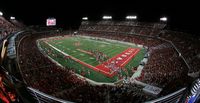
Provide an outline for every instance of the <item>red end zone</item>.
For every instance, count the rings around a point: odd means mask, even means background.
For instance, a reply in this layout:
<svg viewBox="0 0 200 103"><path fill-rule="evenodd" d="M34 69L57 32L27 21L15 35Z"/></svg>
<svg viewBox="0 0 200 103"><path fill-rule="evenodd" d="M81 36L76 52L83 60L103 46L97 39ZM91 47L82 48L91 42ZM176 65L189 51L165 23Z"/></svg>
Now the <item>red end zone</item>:
<svg viewBox="0 0 200 103"><path fill-rule="evenodd" d="M141 50L138 48L129 48L127 49L121 53L111 58L103 63L98 65L95 67L88 64L84 62L80 61L80 60L70 56L70 58L71 58L76 61L82 64L83 65L87 66L87 67L99 72L100 72L109 77L113 77L118 70L123 68L133 57L134 59L134 56Z"/></svg>

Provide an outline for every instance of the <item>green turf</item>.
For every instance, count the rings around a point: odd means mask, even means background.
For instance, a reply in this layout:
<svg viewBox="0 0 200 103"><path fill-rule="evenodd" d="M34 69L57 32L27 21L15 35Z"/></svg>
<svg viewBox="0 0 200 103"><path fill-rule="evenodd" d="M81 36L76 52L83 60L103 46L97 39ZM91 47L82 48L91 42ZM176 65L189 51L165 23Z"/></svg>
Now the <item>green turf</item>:
<svg viewBox="0 0 200 103"><path fill-rule="evenodd" d="M135 46L132 46L120 43L115 43L106 41L94 40L86 38L80 37L79 38L75 37L71 37L69 38L65 38L61 40L54 40L48 41L48 43L60 50L76 58L89 64L93 66L98 66L96 65L100 64L94 57L86 53L82 52L76 49L86 50L85 51L93 49L94 50L98 50L102 52L111 58L116 55L122 52L128 48L128 47L139 48ZM42 41L40 41L41 48L42 48L44 52L48 53L48 55L62 65L69 68L73 68L73 69L76 73L81 74L81 72L85 72L86 73L85 77L98 82L116 82L118 79L117 75L112 78L107 77L104 75L91 69L86 67L79 63L72 60L66 59L68 60L65 59L63 54L60 53L51 47L47 44ZM133 67L137 67L142 59L143 59L145 51L142 47L140 51L125 67L128 72L128 76L130 76L134 73L131 72L131 68ZM80 44L79 46L75 46L75 43L79 43ZM122 75L126 75L127 73L126 74L123 70ZM51 50L51 54L47 52L47 51ZM90 75L89 76L88 71L90 71ZM94 58L92 59L89 58Z"/></svg>
<svg viewBox="0 0 200 103"><path fill-rule="evenodd" d="M94 57L88 54L77 50L77 49L86 50L84 51L90 50L92 49L101 51L102 52L107 55L107 56L112 57L120 53L128 48L129 47L125 45L121 46L118 45L113 43L107 44L99 42L94 41L96 40L92 40L85 38L67 38L61 41L59 40L52 41L54 42L49 42L50 44L59 49L74 57L91 65L94 66L98 65L99 63ZM74 44L78 42L80 42L80 46L75 46ZM95 59L90 59L90 58L94 58ZM75 51L77 52L74 52Z"/></svg>

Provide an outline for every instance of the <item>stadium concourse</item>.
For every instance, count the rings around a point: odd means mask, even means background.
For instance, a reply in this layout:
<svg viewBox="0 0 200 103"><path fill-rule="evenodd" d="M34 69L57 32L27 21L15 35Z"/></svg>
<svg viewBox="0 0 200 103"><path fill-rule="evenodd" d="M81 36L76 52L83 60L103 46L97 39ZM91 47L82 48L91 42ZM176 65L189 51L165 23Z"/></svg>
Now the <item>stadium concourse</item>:
<svg viewBox="0 0 200 103"><path fill-rule="evenodd" d="M41 99L44 95L46 100L54 98L54 100L58 100L57 98L67 101L86 103L102 103L106 102L117 103L131 103L129 102L139 103L156 99L168 95L188 86L190 83L192 77L199 76L199 66L200 62L199 57L200 50L198 45L199 43L199 38L194 38L189 36L186 33L176 32L165 29L166 24L162 23L149 23L133 21L119 21L121 22L105 20L93 22L89 21L83 21L76 35L93 37L132 43L145 46L147 55L143 56L149 60L146 62L140 62L138 66L130 69L134 72L137 72L139 66L143 68L140 75L131 82L127 79L113 86L107 85L106 84L100 85L91 84L86 78L81 78L75 71L75 67L62 66L54 62L58 59L66 59L66 57L58 53L58 51L52 51L50 56L45 50L49 51L54 48L45 47L45 42L43 47L45 48L43 53L38 46L38 40L54 37L74 36L73 32L60 32L51 29L43 30L39 27L41 30L30 28L33 30L18 33L14 35L15 39L8 44L15 43L16 52L15 56L9 55L6 59L12 59L6 62L2 60L2 65L14 63L12 65L6 66L7 71L3 73L7 75L13 75L9 78L15 78L13 82L20 81L20 85L17 85L16 88L22 85L26 87L33 88L43 93L39 94L33 93L33 97L36 96L36 101ZM2 81L1 84L1 92L7 94L1 97L5 102L10 101L19 101L13 88L9 95L5 90ZM148 87L154 87L162 88L162 91L156 95L149 94L144 91ZM180 95L172 96L171 95L158 100L163 100L169 97L171 98L167 101L173 100L175 101L179 100L183 93L179 91ZM17 31L9 24L3 23L2 29L12 32ZM127 50L135 51L130 57L135 56L140 49L134 49L130 48ZM114 57L107 60L109 61L118 58ZM119 64L123 66L127 63L124 62ZM48 57L54 55L53 60ZM5 22L5 19L0 19L1 21ZM120 52L123 54L118 54L122 56L125 52ZM129 56L125 59L129 61ZM102 64L98 64L99 65L102 69ZM14 52L6 52L9 54ZM107 62L102 63L107 65ZM26 96L22 97L26 99ZM76 45L81 45L77 43ZM10 99L5 99L5 97Z"/></svg>

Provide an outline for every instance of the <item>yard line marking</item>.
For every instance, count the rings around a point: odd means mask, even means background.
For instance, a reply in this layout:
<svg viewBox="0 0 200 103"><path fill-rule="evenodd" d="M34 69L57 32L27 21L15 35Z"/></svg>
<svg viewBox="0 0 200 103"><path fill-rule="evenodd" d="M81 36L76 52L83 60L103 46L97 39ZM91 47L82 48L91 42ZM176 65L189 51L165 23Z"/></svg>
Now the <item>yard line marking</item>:
<svg viewBox="0 0 200 103"><path fill-rule="evenodd" d="M81 53L81 54L78 55L84 56L85 55Z"/></svg>
<svg viewBox="0 0 200 103"><path fill-rule="evenodd" d="M125 59L127 60L123 62L120 66L124 66L124 64L126 64L129 60L130 62L130 58L131 60L140 50L141 49L136 49L136 52L134 49L134 53L132 53L131 57L130 55L128 59Z"/></svg>

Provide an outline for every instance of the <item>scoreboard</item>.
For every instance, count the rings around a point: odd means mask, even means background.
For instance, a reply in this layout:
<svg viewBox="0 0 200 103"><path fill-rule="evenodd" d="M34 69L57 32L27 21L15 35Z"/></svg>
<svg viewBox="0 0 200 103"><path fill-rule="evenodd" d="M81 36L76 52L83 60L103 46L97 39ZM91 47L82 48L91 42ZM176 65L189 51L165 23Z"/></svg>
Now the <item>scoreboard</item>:
<svg viewBox="0 0 200 103"><path fill-rule="evenodd" d="M54 18L48 18L46 21L46 26L56 26L56 19Z"/></svg>

